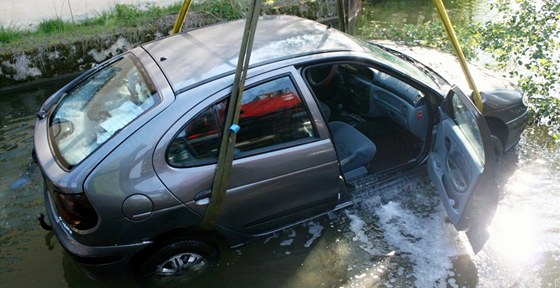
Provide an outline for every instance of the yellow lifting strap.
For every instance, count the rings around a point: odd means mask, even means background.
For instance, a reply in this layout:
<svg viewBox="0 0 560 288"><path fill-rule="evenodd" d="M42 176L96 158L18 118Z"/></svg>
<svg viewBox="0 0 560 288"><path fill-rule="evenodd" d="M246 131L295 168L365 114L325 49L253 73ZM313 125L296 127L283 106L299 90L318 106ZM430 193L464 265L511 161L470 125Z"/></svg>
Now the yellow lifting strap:
<svg viewBox="0 0 560 288"><path fill-rule="evenodd" d="M192 3L192 0L184 0L174 25L172 32L172 34L176 34L180 32L181 32L184 23L186 19L187 13Z"/></svg>
<svg viewBox="0 0 560 288"><path fill-rule="evenodd" d="M482 101L481 96L472 76L468 67L466 59L463 53L449 17L442 1L443 0L433 0L439 14L441 18L447 33L450 39L455 50L460 63L464 74L470 87L473 91L474 95L474 102L481 113L483 109L483 105Z"/></svg>

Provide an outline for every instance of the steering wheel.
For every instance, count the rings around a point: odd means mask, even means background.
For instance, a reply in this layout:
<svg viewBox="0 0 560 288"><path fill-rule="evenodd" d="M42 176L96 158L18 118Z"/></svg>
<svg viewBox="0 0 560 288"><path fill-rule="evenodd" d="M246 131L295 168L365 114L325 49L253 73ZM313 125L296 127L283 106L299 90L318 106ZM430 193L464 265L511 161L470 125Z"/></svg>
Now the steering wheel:
<svg viewBox="0 0 560 288"><path fill-rule="evenodd" d="M336 64L333 64L335 65L332 65L328 73L323 79L319 81L315 81L312 76L310 72L308 72L308 79L311 85L316 86L324 86L330 82L334 78L337 73L338 67L340 65ZM307 70L310 71L312 70Z"/></svg>

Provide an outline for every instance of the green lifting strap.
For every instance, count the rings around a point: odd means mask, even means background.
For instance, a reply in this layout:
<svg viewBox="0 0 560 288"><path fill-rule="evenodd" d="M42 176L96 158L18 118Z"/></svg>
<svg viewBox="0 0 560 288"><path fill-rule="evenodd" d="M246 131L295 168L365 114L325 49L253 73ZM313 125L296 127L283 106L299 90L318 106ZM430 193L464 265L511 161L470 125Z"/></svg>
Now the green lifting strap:
<svg viewBox="0 0 560 288"><path fill-rule="evenodd" d="M346 25L346 18L345 13L344 0L338 0L337 3L338 12L339 24L339 30L343 32L347 32Z"/></svg>
<svg viewBox="0 0 560 288"><path fill-rule="evenodd" d="M433 0L448 35L451 41L460 63L464 74L470 87L473 91L474 95L474 102L481 113L483 109L483 105L482 101L481 96L473 78L468 67L467 62L460 45L457 37L453 28L451 21L443 4L442 0Z"/></svg>
<svg viewBox="0 0 560 288"><path fill-rule="evenodd" d="M240 107L251 54L256 28L261 7L261 0L252 0L250 5L244 31L231 95L228 106L225 122L224 129L219 152L218 160L214 177L210 202L207 208L201 227L206 230L210 230L214 229L225 201L226 192L229 185L229 180L231 171L236 140L236 134L239 129L238 123L239 121Z"/></svg>

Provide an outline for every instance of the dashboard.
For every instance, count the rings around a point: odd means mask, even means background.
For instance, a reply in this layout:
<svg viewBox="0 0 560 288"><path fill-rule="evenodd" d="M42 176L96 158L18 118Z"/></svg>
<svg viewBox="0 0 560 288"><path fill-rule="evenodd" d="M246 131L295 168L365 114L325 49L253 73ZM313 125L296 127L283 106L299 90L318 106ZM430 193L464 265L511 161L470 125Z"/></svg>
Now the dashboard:
<svg viewBox="0 0 560 288"><path fill-rule="evenodd" d="M372 118L381 117L386 117L397 123L422 140L425 140L427 134L428 120L428 113L424 94L419 90L392 76L365 65L357 64L340 64L338 71L339 78L337 87L340 91L341 95L346 101L346 106L352 111L364 116Z"/></svg>

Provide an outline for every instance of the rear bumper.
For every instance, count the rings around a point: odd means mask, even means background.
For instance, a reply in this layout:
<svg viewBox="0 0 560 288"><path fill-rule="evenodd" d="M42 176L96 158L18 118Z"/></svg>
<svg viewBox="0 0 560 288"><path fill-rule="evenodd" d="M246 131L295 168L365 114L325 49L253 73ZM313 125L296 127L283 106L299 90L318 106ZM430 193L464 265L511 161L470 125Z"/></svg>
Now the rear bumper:
<svg viewBox="0 0 560 288"><path fill-rule="evenodd" d="M505 144L504 142L504 147L506 151L510 149L519 142L522 131L523 132L527 125L530 113L527 109L523 114L516 118L506 123L505 122L508 132L508 136Z"/></svg>
<svg viewBox="0 0 560 288"><path fill-rule="evenodd" d="M52 227L52 229L61 245L66 251L79 265L88 276L95 279L118 274L124 272L127 268L129 260L138 252L152 243L151 241L124 245L98 246L88 246L80 243L71 235L74 233L60 217L56 215L53 203L48 192L45 187L44 196L47 215Z"/></svg>

